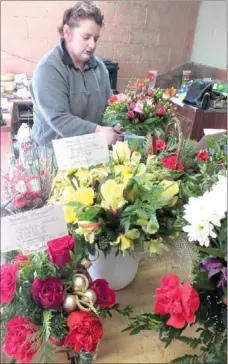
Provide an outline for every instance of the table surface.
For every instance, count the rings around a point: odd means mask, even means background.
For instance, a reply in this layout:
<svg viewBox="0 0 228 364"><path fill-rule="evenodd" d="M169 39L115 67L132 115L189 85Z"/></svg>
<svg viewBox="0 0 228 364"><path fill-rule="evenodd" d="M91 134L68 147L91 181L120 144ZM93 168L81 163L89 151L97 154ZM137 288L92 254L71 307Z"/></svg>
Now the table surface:
<svg viewBox="0 0 228 364"><path fill-rule="evenodd" d="M175 342L165 349L163 344L159 339L158 334L151 331L143 331L139 334L131 337L128 332L121 332L129 323L128 319L119 315L114 312L113 319L104 320L103 324L104 330L104 335L100 344L97 358L95 363L161 363L169 363L175 358L188 354L193 354L193 350L181 342ZM126 288L117 292L117 300L122 306L129 305L134 306L135 313L146 312L152 311L154 300L155 289L160 286L160 281L163 276L169 273L178 273L182 280L189 280L189 272L181 270L170 261L171 260L164 256L160 262L151 258L147 265L139 267L138 273L134 281ZM57 358L52 361L56 363L69 363L64 355L57 354ZM189 327L184 334L188 335L195 336L195 329Z"/></svg>

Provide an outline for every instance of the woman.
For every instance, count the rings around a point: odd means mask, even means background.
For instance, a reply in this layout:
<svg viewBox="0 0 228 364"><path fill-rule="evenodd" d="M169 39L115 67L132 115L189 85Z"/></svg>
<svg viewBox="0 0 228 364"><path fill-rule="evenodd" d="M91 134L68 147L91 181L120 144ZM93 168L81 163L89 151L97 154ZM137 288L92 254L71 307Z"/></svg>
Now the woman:
<svg viewBox="0 0 228 364"><path fill-rule="evenodd" d="M65 11L63 18L62 24L59 29L61 37L60 44L43 57L37 65L30 86L30 90L34 105L34 124L32 130L32 135L41 153L48 148L52 148L52 140L54 139L75 136L92 133L101 132L105 134L108 144L113 144L117 141L122 139L123 137L118 126L114 129L102 125L102 118L108 99L112 94L109 78L109 74L106 67L99 57L95 57L94 54L103 24L103 16L99 8L89 1L81 1L71 8Z"/></svg>

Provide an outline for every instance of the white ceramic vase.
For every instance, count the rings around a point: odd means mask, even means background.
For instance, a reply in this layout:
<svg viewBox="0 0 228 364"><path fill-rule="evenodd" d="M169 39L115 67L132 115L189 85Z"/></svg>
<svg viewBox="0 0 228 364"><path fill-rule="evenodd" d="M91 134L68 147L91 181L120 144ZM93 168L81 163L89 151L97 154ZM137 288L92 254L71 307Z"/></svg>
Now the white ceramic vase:
<svg viewBox="0 0 228 364"><path fill-rule="evenodd" d="M113 247L110 253L105 257L104 252L96 248L96 255L89 257L93 264L91 268L89 268L89 273L93 280L100 278L102 278L108 281L110 286L114 290L119 290L124 288L130 284L134 279L138 270L138 263L134 257L134 256L127 253L123 257L120 253L116 256L117 247Z"/></svg>

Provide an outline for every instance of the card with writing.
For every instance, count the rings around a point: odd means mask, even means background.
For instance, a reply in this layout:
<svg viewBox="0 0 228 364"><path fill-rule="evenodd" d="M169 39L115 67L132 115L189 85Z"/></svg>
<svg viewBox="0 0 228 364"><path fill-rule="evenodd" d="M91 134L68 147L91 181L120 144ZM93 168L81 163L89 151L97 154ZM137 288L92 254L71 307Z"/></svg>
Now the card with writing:
<svg viewBox="0 0 228 364"><path fill-rule="evenodd" d="M4 253L8 251L19 249L31 251L37 251L45 249L47 241L67 235L68 235L68 231L64 216L63 206L60 203L52 206L46 206L42 208L1 218L1 253Z"/></svg>
<svg viewBox="0 0 228 364"><path fill-rule="evenodd" d="M108 147L105 135L102 133L94 133L80 136L73 137L54 140L52 141L55 153L57 163L59 170L64 170L72 168L86 168L100 164L108 162L109 158L109 154Z"/></svg>

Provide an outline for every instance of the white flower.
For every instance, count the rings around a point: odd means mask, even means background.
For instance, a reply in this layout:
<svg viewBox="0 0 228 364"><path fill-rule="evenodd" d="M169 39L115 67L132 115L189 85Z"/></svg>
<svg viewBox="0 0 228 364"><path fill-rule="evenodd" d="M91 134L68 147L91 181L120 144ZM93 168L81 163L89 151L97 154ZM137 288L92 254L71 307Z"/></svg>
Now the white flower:
<svg viewBox="0 0 228 364"><path fill-rule="evenodd" d="M188 235L189 242L190 241L198 241L201 246L205 246L208 247L210 242L209 237L215 238L217 236L215 232L213 230L213 225L207 221L205 221L201 220L191 225L188 225L183 228L183 232L184 230Z"/></svg>

